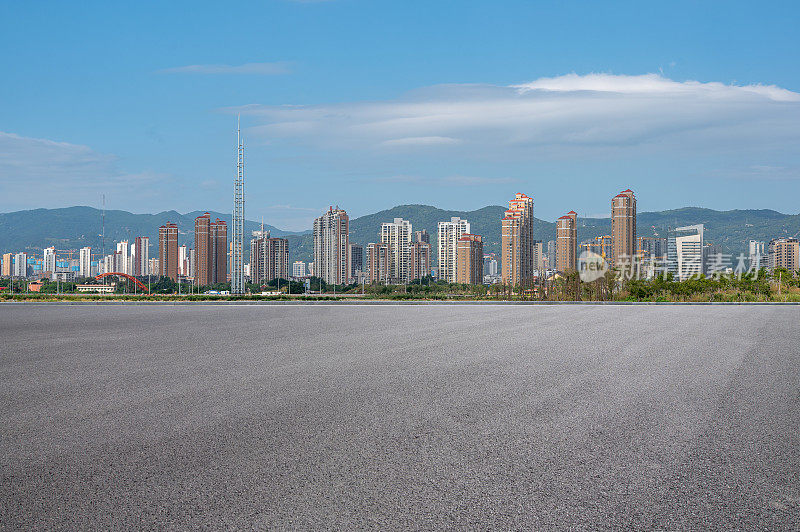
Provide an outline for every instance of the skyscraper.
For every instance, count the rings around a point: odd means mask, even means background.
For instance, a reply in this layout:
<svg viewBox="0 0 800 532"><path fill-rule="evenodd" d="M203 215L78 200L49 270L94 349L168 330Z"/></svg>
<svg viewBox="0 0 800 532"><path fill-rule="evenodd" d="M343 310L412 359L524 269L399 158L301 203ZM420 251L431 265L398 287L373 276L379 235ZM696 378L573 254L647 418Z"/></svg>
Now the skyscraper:
<svg viewBox="0 0 800 532"><path fill-rule="evenodd" d="M532 279L535 268L534 261L534 247L533 231L534 209L533 199L521 193L517 193L514 199L509 201L509 209L505 211L502 221L502 279L504 284L517 285L528 284Z"/></svg>
<svg viewBox="0 0 800 532"><path fill-rule="evenodd" d="M11 276L19 278L27 278L28 274L27 253L23 252L14 254L14 259L12 271Z"/></svg>
<svg viewBox="0 0 800 532"><path fill-rule="evenodd" d="M350 267L350 277L354 279L357 277L357 273L364 271L363 260L363 254L364 250L362 245L354 243L349 243Z"/></svg>
<svg viewBox="0 0 800 532"><path fill-rule="evenodd" d="M12 267L13 257L12 253L4 253L2 259L2 273L1 273L3 277L10 277L12 272Z"/></svg>
<svg viewBox="0 0 800 532"><path fill-rule="evenodd" d="M482 284L483 276L483 245L481 235L477 235L466 233L459 238L457 243L456 278L456 282L464 284L471 284L473 285Z"/></svg>
<svg viewBox="0 0 800 532"><path fill-rule="evenodd" d="M138 276L149 275L149 264L150 260L149 253L149 237L141 237L135 237L134 246L134 262L133 275Z"/></svg>
<svg viewBox="0 0 800 532"><path fill-rule="evenodd" d="M691 225L693 226L680 227L670 231L668 238L668 271L672 272L676 279L682 281L701 275L704 271L703 255L704 241L704 228L703 224Z"/></svg>
<svg viewBox="0 0 800 532"><path fill-rule="evenodd" d="M418 230L414 232L414 236L413 241L416 242L421 242L430 243L430 236L426 229L421 229L423 230Z"/></svg>
<svg viewBox="0 0 800 532"><path fill-rule="evenodd" d="M168 277L176 281L178 280L178 229L176 224L168 222L159 228L159 273L161 276Z"/></svg>
<svg viewBox="0 0 800 532"><path fill-rule="evenodd" d="M265 283L277 279L290 279L288 240L283 238L272 238L269 231L263 231L263 224L261 231L253 231L255 238L251 240L250 255L250 275L253 283Z"/></svg>
<svg viewBox="0 0 800 532"><path fill-rule="evenodd" d="M748 247L750 264L752 268L762 268L767 267L768 258L767 253L766 243L763 241L750 240Z"/></svg>
<svg viewBox="0 0 800 532"><path fill-rule="evenodd" d="M84 247L80 249L79 256L79 276L84 277L91 277L91 247Z"/></svg>
<svg viewBox="0 0 800 532"><path fill-rule="evenodd" d="M571 211L557 220L557 235L556 270L563 272L577 269L577 213Z"/></svg>
<svg viewBox="0 0 800 532"><path fill-rule="evenodd" d="M116 250L118 254L116 267L118 272L127 274L131 274L130 262L130 247L129 242L125 240L117 243Z"/></svg>
<svg viewBox="0 0 800 532"><path fill-rule="evenodd" d="M349 247L349 218L346 212L338 207L334 208L330 206L328 211L314 221L313 231L314 245L314 275L322 279L328 284L346 284L351 274Z"/></svg>
<svg viewBox="0 0 800 532"><path fill-rule="evenodd" d="M406 283L411 281L412 267L410 260L410 248L412 232L412 223L401 218L395 218L393 222L386 222L381 225L381 242L388 246L389 254L389 272L388 274L390 283Z"/></svg>
<svg viewBox="0 0 800 532"><path fill-rule="evenodd" d="M431 274L431 247L429 243L421 240L415 240L410 246L411 276L412 280L417 279L422 279Z"/></svg>
<svg viewBox="0 0 800 532"><path fill-rule="evenodd" d="M370 243L367 247L367 281L372 284L384 284L388 282L389 278L389 273L390 255L388 245L383 243Z"/></svg>
<svg viewBox="0 0 800 532"><path fill-rule="evenodd" d="M42 274L51 277L56 271L56 262L55 247L44 248L43 253Z"/></svg>
<svg viewBox="0 0 800 532"><path fill-rule="evenodd" d="M227 282L228 244L226 222L218 219L212 223L210 214L207 212L195 219L195 255L196 259L195 270L195 281L197 285L204 286Z"/></svg>
<svg viewBox="0 0 800 532"><path fill-rule="evenodd" d="M797 238L782 238L770 240L768 248L768 264L770 269L783 268L791 272L797 271L800 267L800 244Z"/></svg>
<svg viewBox="0 0 800 532"><path fill-rule="evenodd" d="M632 260L635 254L636 236L636 199L632 190L628 189L615 196L612 200L611 218L612 228L612 251L611 264L616 265L625 260Z"/></svg>
<svg viewBox="0 0 800 532"><path fill-rule="evenodd" d="M457 217L452 217L450 221L438 222L438 278L452 283L456 282L457 272L456 264L457 244L462 235L470 232L470 225L468 221Z"/></svg>

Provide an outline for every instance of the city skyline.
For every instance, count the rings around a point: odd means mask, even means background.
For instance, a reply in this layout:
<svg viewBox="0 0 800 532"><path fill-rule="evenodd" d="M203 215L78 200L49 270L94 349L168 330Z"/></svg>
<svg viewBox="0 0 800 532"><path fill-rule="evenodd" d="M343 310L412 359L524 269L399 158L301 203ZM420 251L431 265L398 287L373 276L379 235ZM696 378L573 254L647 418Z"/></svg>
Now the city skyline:
<svg viewBox="0 0 800 532"><path fill-rule="evenodd" d="M489 8L475 2L455 9L425 4L426 17L410 18L408 5L339 0L311 3L277 1L243 6L249 17L234 17L220 8L190 11L161 5L158 20L92 3L79 6L48 5L46 16L23 4L2 6L0 45L15 52L0 58L8 82L1 87L0 154L1 212L80 205L100 206L103 193L109 208L134 212L191 211L197 206L228 213L232 173L229 148L238 112L248 141L248 214L285 230L304 230L329 203L347 204L351 218L400 204L422 203L469 210L504 203L508 195L522 189L540 199L537 211L541 219L555 220L568 208L590 217L605 212L605 190L631 188L641 195L640 211L656 211L687 204L685 190L692 189L691 204L716 209L767 208L795 215L800 191L800 74L787 68L800 50L791 25L800 8L792 4L774 6L744 33L738 28L752 16L746 3L674 3L642 9L638 4L537 6L514 2ZM87 45L98 64L85 64ZM237 47L220 37L236 34ZM79 42L69 38L75 30L85 37Z"/></svg>

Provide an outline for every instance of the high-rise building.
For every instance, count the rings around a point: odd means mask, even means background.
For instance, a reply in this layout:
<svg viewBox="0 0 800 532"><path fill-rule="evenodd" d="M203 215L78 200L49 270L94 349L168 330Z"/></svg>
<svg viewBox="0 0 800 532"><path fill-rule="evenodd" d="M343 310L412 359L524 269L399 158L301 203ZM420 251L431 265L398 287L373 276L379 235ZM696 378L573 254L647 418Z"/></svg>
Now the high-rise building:
<svg viewBox="0 0 800 532"><path fill-rule="evenodd" d="M412 279L422 279L431 274L431 247L428 242L415 240L410 246L411 276Z"/></svg>
<svg viewBox="0 0 800 532"><path fill-rule="evenodd" d="M574 210L568 213L557 220L557 231L556 270L563 272L577 269L577 214Z"/></svg>
<svg viewBox="0 0 800 532"><path fill-rule="evenodd" d="M430 236L426 229L414 231L414 235L413 242L422 242L430 244Z"/></svg>
<svg viewBox="0 0 800 532"><path fill-rule="evenodd" d="M505 211L502 221L502 279L504 284L517 285L527 284L532 281L535 268L533 247L534 242L533 235L534 209L533 199L522 193L517 193L514 199L509 201L509 209Z"/></svg>
<svg viewBox="0 0 800 532"><path fill-rule="evenodd" d="M653 237L637 237L637 254L641 255L644 258L651 258L662 259L667 256L667 238L664 238L655 236ZM606 239L611 237L602 237Z"/></svg>
<svg viewBox="0 0 800 532"><path fill-rule="evenodd" d="M228 252L227 223L219 219L212 222L210 214L206 212L195 219L195 255L196 259L195 268L195 283L200 286L206 286L218 283L224 283L228 281Z"/></svg>
<svg viewBox="0 0 800 532"><path fill-rule="evenodd" d="M12 271L11 276L19 278L28 278L28 260L27 253L23 252L14 254L14 259Z"/></svg>
<svg viewBox="0 0 800 532"><path fill-rule="evenodd" d="M42 275L50 277L56 272L56 256L54 247L50 247L43 250Z"/></svg>
<svg viewBox="0 0 800 532"><path fill-rule="evenodd" d="M176 224L168 222L164 225L159 227L159 266L158 271L161 276L168 277L176 281L178 280L178 228Z"/></svg>
<svg viewBox="0 0 800 532"><path fill-rule="evenodd" d="M84 247L80 249L79 256L79 277L91 277L91 247Z"/></svg>
<svg viewBox="0 0 800 532"><path fill-rule="evenodd" d="M140 236L135 238L134 245L134 255L135 259L134 262L133 275L138 276L149 275L149 265L150 261L149 252L149 237L144 237Z"/></svg>
<svg viewBox="0 0 800 532"><path fill-rule="evenodd" d="M130 261L130 246L128 241L122 241L117 243L116 248L117 255L115 267L117 272L128 274L131 274Z"/></svg>
<svg viewBox="0 0 800 532"><path fill-rule="evenodd" d="M463 284L471 284L473 285L482 284L483 276L483 249L482 236L466 233L459 238L457 245L456 272L456 282Z"/></svg>
<svg viewBox="0 0 800 532"><path fill-rule="evenodd" d="M154 276L159 276L159 268L160 260L156 258L149 259L148 274Z"/></svg>
<svg viewBox="0 0 800 532"><path fill-rule="evenodd" d="M682 281L698 276L704 272L703 254L704 242L704 228L703 223L691 226L681 227L669 231L668 242L668 271L672 272L676 279Z"/></svg>
<svg viewBox="0 0 800 532"><path fill-rule="evenodd" d="M757 269L767 267L768 257L766 243L763 241L750 240L748 245L749 257L751 268Z"/></svg>
<svg viewBox="0 0 800 532"><path fill-rule="evenodd" d="M251 240L250 255L250 275L253 283L266 283L275 279L286 279L290 278L288 240L283 238L272 238L269 231L264 231L262 226L262 231L252 231L255 238Z"/></svg>
<svg viewBox="0 0 800 532"><path fill-rule="evenodd" d="M534 261L535 269L541 273L548 269L547 258L546 251L544 245L540 240L535 240L533 246Z"/></svg>
<svg viewBox="0 0 800 532"><path fill-rule="evenodd" d="M384 243L370 243L367 247L367 282L372 283L384 284L389 281L390 271L390 255L389 246Z"/></svg>
<svg viewBox="0 0 800 532"><path fill-rule="evenodd" d="M411 222L400 218L395 218L393 222L386 222L381 225L381 242L387 245L389 250L389 283L406 283L411 281L412 267L410 260L410 251L411 237L413 232Z"/></svg>
<svg viewBox="0 0 800 532"><path fill-rule="evenodd" d="M363 246L359 244L351 243L349 244L350 264L350 277L354 279L357 278L357 273L363 271Z"/></svg>
<svg viewBox="0 0 800 532"><path fill-rule="evenodd" d="M483 256L483 275L490 277L497 277L499 272L498 262L494 253L491 253Z"/></svg>
<svg viewBox="0 0 800 532"><path fill-rule="evenodd" d="M294 261L292 269L292 276L295 278L301 278L306 277L306 263L302 261Z"/></svg>
<svg viewBox="0 0 800 532"><path fill-rule="evenodd" d="M782 238L770 240L768 248L768 264L770 269L781 268L794 272L800 269L800 245L798 239L794 238Z"/></svg>
<svg viewBox="0 0 800 532"><path fill-rule="evenodd" d="M185 244L181 246L179 246L178 252L178 274L184 277L188 277L189 263L189 248Z"/></svg>
<svg viewBox="0 0 800 532"><path fill-rule="evenodd" d="M12 267L13 257L12 253L5 253L2 257L2 271L1 275L4 277L10 277L12 272Z"/></svg>
<svg viewBox="0 0 800 532"><path fill-rule="evenodd" d="M463 234L470 233L470 223L466 220L456 217L452 217L450 221L438 222L438 267L439 279L452 283L456 282L457 273L456 263L457 243Z"/></svg>
<svg viewBox="0 0 800 532"><path fill-rule="evenodd" d="M351 274L349 246L349 218L346 212L338 207L334 208L330 206L328 211L314 221L313 231L314 245L314 275L322 279L328 284L346 284Z"/></svg>
<svg viewBox="0 0 800 532"><path fill-rule="evenodd" d="M616 265L626 260L631 261L635 255L636 235L636 199L632 190L628 189L615 196L612 200L611 218L612 228L612 251L611 264Z"/></svg>

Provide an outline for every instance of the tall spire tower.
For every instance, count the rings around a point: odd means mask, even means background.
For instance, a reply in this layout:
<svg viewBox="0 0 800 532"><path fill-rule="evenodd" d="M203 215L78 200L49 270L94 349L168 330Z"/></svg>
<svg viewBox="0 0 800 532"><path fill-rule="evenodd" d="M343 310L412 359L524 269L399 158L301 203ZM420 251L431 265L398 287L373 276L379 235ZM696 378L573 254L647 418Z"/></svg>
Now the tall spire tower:
<svg viewBox="0 0 800 532"><path fill-rule="evenodd" d="M231 294L244 294L243 256L244 226L244 153L243 142L240 130L240 119L237 115L237 173L235 182L233 221L233 245L231 261Z"/></svg>

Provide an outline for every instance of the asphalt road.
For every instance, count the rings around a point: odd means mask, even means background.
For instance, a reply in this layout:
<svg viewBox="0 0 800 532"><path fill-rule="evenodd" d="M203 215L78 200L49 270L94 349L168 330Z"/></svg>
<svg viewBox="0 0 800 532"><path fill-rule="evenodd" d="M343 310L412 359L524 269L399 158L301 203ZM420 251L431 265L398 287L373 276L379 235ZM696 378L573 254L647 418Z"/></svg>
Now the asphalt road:
<svg viewBox="0 0 800 532"><path fill-rule="evenodd" d="M800 526L800 307L758 306L213 306L0 305L0 528L85 528L472 529L746 529L797 530Z"/></svg>

